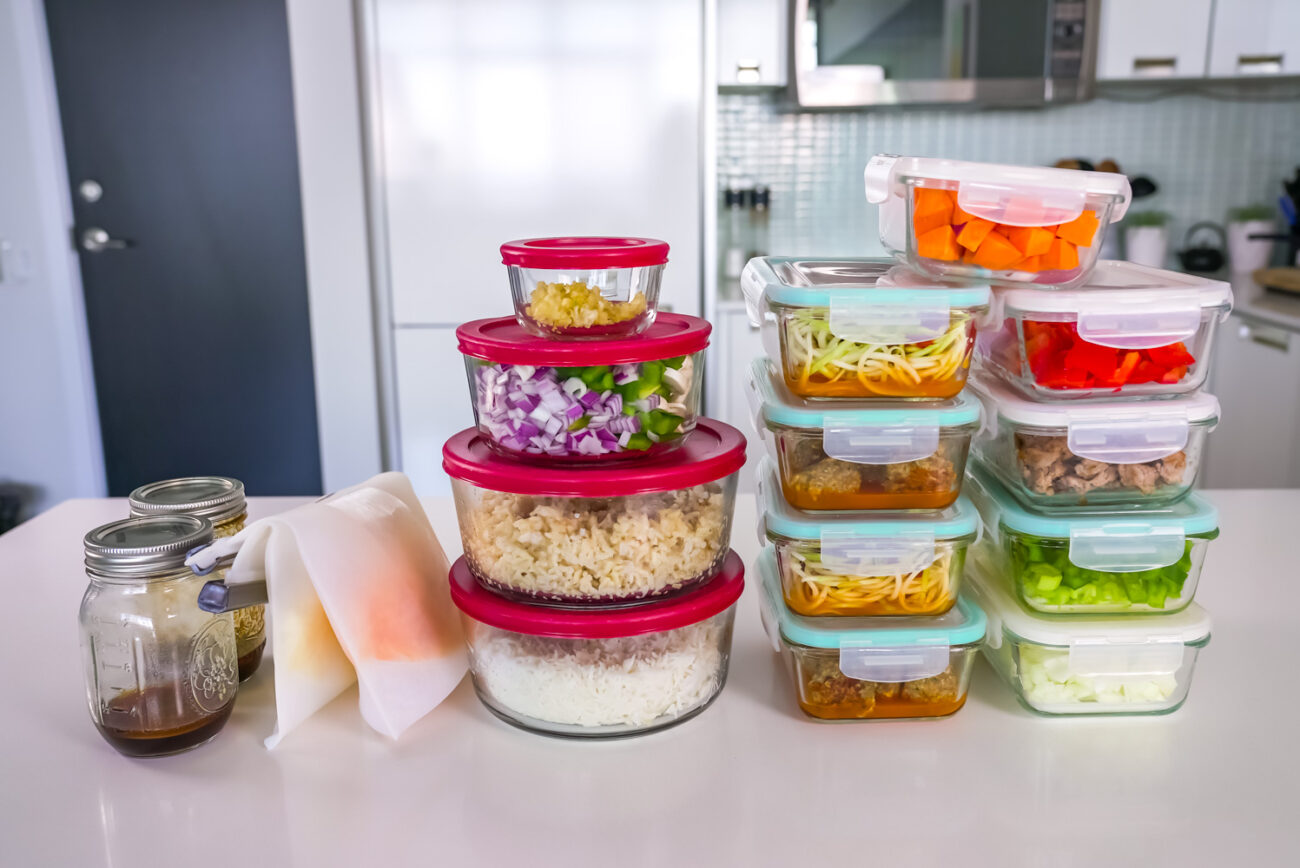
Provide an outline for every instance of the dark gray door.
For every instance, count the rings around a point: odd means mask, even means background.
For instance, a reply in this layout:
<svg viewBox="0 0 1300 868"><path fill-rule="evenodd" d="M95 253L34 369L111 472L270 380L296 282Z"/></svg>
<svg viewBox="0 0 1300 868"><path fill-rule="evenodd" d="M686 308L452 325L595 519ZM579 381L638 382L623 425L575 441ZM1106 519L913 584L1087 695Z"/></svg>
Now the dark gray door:
<svg viewBox="0 0 1300 868"><path fill-rule="evenodd" d="M45 0L65 142L110 494L123 495L144 482L183 475L220 474L241 478L251 494L317 494L321 486L286 14L283 0Z"/></svg>

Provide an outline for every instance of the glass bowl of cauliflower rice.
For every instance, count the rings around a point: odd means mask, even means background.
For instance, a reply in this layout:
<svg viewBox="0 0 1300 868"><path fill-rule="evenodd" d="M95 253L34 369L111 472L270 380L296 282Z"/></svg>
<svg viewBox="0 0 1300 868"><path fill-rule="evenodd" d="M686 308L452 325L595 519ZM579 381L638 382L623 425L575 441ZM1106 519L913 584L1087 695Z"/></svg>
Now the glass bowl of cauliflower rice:
<svg viewBox="0 0 1300 868"><path fill-rule="evenodd" d="M516 240L501 245L502 262L507 265L517 321L531 334L559 340L604 339L637 335L655 322L662 273L668 260L669 244L654 239L627 237L559 237Z"/></svg>
<svg viewBox="0 0 1300 868"><path fill-rule="evenodd" d="M744 566L734 551L725 559L717 578L684 594L640 607L584 611L535 605L495 595L478 582L463 557L451 567L451 599L461 611L475 690L483 704L504 721L534 732L569 737L618 737L645 733L682 722L705 710L722 689L727 675L736 602L744 587Z"/></svg>
<svg viewBox="0 0 1300 868"><path fill-rule="evenodd" d="M644 603L687 590L714 577L728 552L738 472L745 461L745 439L735 428L703 417L680 449L657 458L616 468L543 467L506 457L490 449L483 436L473 429L456 434L444 447L444 467L450 475L466 561L478 580L492 592L530 602L574 606L601 606Z"/></svg>

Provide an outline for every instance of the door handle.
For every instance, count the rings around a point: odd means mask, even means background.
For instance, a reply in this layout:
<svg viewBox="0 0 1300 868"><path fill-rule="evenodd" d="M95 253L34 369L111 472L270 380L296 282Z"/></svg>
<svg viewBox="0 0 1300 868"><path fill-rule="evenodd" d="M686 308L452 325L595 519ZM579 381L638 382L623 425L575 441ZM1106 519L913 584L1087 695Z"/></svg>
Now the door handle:
<svg viewBox="0 0 1300 868"><path fill-rule="evenodd" d="M124 249L132 246L132 242L122 239L118 239L111 237L107 230L99 227L90 227L83 231L80 241L81 248L87 252L96 253L109 249Z"/></svg>

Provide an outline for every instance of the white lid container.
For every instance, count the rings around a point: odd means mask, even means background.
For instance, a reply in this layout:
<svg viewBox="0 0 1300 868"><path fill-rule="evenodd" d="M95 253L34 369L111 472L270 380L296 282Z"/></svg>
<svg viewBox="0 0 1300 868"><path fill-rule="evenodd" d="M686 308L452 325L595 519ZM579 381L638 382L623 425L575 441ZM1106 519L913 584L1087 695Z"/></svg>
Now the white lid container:
<svg viewBox="0 0 1300 868"><path fill-rule="evenodd" d="M981 365L1036 400L1045 400L1183 393L1197 388L1205 381L1215 328L1230 314L1233 293L1227 282L1123 262L1099 261L1087 283L1075 289L1047 291L1025 287L995 288L988 325L977 337L977 356Z"/></svg>
<svg viewBox="0 0 1300 868"><path fill-rule="evenodd" d="M1177 501L1192 489L1201 466L1207 436L1217 424L1220 411L1218 399L1205 391L1153 401L1109 400L1046 403L1028 400L987 375L972 377L969 391L984 404L983 425L972 446L982 463L1024 504L1046 510L1080 510L1124 506L1153 507Z"/></svg>
<svg viewBox="0 0 1300 868"><path fill-rule="evenodd" d="M869 161L863 174L867 201L880 206L880 240L897 258L929 274L1053 286L1073 285L1087 278L1109 225L1123 218L1132 197L1128 179L1120 174L971 162L934 158L878 154ZM955 255L933 255L919 237L942 226L952 227ZM944 199L915 192L920 190L944 191L952 197L945 213L938 213L921 199ZM984 229L976 238L960 239L960 231L971 220ZM1015 230L1025 228L1051 230L1023 240ZM993 255L994 249L1022 254L1012 259ZM999 235L985 252L982 242L991 232ZM1047 244L1039 251L1040 238ZM1012 236L1013 245L1003 244Z"/></svg>
<svg viewBox="0 0 1300 868"><path fill-rule="evenodd" d="M1036 712L1055 715L1115 713L1168 713L1185 701L1197 653L1210 640L1211 620L1206 610L1194 603L1177 613L1150 616L1076 615L1068 617L1045 615L1025 609L982 561L972 561L967 568L967 590L989 620L983 653L1025 706Z"/></svg>

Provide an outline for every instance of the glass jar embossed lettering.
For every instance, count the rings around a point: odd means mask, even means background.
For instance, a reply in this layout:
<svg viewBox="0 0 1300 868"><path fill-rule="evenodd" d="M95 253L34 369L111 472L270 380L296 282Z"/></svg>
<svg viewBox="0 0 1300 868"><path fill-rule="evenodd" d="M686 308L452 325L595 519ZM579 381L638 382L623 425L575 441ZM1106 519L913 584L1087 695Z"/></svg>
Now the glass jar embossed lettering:
<svg viewBox="0 0 1300 868"><path fill-rule="evenodd" d="M228 477L206 476L167 480L138 487L129 497L131 515L185 514L205 518L212 523L214 538L232 537L244 528L248 516L243 482ZM240 681L248 680L259 667L265 649L266 637L264 604L237 610L233 613L237 643Z"/></svg>
<svg viewBox="0 0 1300 868"><path fill-rule="evenodd" d="M234 624L231 614L213 615L198 608L197 596L205 581L183 564L188 551L213 540L213 529L206 519L182 514L130 518L104 525L88 533L84 540L86 573L90 581L82 601L79 620L90 716L103 737L119 752L134 757L163 756L191 749L209 741L223 728L233 708L238 676Z"/></svg>

